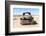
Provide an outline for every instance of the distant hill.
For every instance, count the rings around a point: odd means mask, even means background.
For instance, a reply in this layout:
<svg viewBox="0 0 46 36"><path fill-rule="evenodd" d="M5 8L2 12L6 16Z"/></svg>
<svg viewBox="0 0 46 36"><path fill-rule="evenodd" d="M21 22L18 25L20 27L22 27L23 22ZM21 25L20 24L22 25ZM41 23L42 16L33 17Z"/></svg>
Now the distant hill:
<svg viewBox="0 0 46 36"><path fill-rule="evenodd" d="M13 15L16 16L24 16L22 15ZM40 16L38 15L31 15L34 16Z"/></svg>

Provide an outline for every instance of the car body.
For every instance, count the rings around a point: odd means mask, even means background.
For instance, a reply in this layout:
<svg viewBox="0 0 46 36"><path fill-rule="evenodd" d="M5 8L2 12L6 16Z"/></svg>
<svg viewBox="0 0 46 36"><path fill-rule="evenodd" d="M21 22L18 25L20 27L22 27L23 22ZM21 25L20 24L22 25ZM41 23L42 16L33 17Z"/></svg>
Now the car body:
<svg viewBox="0 0 46 36"><path fill-rule="evenodd" d="M19 22L23 25L28 25L33 24L37 24L36 21L35 22L30 12L26 12L24 13L23 14L22 18L20 18L21 22ZM29 15L24 15L27 14Z"/></svg>

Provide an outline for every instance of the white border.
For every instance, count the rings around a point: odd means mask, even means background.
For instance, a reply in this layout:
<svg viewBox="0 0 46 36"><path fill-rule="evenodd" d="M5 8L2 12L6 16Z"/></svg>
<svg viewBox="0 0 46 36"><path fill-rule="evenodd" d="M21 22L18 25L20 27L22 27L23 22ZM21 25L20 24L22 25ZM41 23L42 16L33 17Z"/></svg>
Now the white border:
<svg viewBox="0 0 46 36"><path fill-rule="evenodd" d="M13 32L13 26L12 28L13 24L13 8L39 8L41 10L39 11L40 13L39 12L40 17L39 15L40 19L39 26L37 30L35 31L39 30L42 30L42 6L30 6L24 5L26 6L22 5L10 5L10 32ZM14 30L14 32L17 31L15 32L23 31L27 31L25 30L24 30L20 28L20 30L18 27L18 30ZM31 29L31 31L32 31L32 30Z"/></svg>

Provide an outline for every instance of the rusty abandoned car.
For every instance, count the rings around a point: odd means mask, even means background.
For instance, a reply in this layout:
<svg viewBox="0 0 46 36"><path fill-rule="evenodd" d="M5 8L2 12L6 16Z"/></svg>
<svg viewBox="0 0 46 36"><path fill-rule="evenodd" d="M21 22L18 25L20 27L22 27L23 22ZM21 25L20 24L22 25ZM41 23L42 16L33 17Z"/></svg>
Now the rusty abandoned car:
<svg viewBox="0 0 46 36"><path fill-rule="evenodd" d="M34 19L31 14L30 12L26 12L22 14L24 15L20 18L21 22L19 22L23 25L28 25L33 24L37 24L36 20L35 22Z"/></svg>

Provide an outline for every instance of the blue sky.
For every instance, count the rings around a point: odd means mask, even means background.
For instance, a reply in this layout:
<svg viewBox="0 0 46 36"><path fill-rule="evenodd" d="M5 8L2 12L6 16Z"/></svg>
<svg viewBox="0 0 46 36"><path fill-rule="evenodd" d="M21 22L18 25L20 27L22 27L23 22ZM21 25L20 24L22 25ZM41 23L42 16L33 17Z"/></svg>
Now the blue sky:
<svg viewBox="0 0 46 36"><path fill-rule="evenodd" d="M33 15L38 15L39 11L39 8L13 8L13 15L22 15L24 11L25 12L29 12Z"/></svg>

